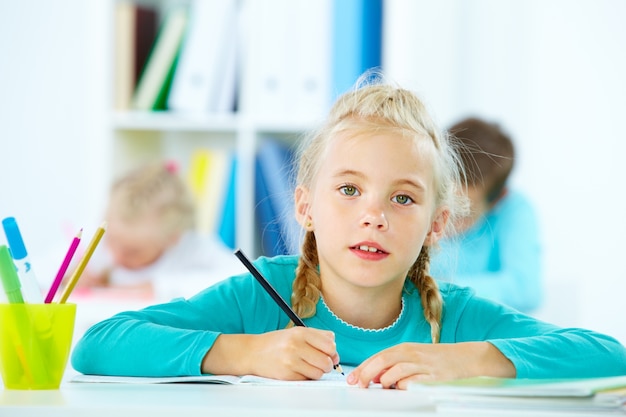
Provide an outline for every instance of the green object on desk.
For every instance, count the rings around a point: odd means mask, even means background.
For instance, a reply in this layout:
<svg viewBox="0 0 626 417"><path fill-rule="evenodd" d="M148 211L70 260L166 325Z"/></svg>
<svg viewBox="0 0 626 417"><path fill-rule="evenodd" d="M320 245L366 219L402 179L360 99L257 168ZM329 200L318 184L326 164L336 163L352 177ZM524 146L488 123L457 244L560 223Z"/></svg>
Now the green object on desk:
<svg viewBox="0 0 626 417"><path fill-rule="evenodd" d="M5 245L0 245L0 276L4 290L7 296L9 303L25 303L21 292L21 286L17 272L13 263L11 255L7 246Z"/></svg>
<svg viewBox="0 0 626 417"><path fill-rule="evenodd" d="M448 381L426 381L410 384L408 389L416 391L441 394L471 395L519 397L591 397L600 392L610 390L626 388L626 376L612 376L611 377L581 378L537 379L496 378L492 377L477 377Z"/></svg>
<svg viewBox="0 0 626 417"><path fill-rule="evenodd" d="M438 410L454 415L459 412L476 414L497 412L501 415L508 415L512 411L517 413L525 411L529 415L537 416L540 412L551 413L557 412L564 413L574 412L580 416L596 416L605 413L613 413L622 414L626 409L626 376L611 376L613 377L554 379L522 379L479 377L450 381L426 381L410 383L407 389L418 396L432 400Z"/></svg>

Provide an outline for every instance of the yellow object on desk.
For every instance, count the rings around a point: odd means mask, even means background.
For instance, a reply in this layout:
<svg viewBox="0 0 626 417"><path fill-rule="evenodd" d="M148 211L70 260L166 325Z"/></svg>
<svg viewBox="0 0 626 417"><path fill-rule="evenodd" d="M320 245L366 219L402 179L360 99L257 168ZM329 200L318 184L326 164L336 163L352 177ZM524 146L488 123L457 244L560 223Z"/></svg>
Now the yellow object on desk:
<svg viewBox="0 0 626 417"><path fill-rule="evenodd" d="M76 304L33 304L16 303L12 304L0 304L0 372L5 387L11 389L25 389L29 390L50 389L58 389L65 371L72 342L76 311Z"/></svg>

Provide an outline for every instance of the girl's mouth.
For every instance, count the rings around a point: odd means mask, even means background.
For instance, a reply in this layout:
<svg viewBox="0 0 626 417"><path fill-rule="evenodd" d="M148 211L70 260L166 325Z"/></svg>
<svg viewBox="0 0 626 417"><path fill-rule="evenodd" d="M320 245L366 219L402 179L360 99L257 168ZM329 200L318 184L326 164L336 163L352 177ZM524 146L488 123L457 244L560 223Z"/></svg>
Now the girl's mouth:
<svg viewBox="0 0 626 417"><path fill-rule="evenodd" d="M382 254L387 252L373 246L363 245L357 245L351 247L352 250L356 250L366 252L374 253L378 253Z"/></svg>

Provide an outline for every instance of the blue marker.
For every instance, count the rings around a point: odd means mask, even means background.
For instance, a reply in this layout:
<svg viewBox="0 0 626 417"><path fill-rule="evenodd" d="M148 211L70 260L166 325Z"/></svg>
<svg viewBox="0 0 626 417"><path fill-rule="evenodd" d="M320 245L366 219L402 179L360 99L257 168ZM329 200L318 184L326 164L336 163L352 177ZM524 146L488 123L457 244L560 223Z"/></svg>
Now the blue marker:
<svg viewBox="0 0 626 417"><path fill-rule="evenodd" d="M43 296L35 275L18 226L14 217L8 217L2 220L2 223L9 246L9 248L21 282L23 296L26 302L35 303L43 303Z"/></svg>

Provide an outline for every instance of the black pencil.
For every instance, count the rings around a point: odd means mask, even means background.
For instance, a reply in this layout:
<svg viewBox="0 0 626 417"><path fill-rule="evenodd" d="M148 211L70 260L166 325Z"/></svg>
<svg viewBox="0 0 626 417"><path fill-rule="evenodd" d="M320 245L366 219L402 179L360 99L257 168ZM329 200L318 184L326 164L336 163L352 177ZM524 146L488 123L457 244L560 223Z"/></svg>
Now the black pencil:
<svg viewBox="0 0 626 417"><path fill-rule="evenodd" d="M237 249L234 253L237 257L251 273L254 277L262 286L277 304L287 315L293 322L295 326L307 327L302 320L291 308L259 271L242 252L241 249ZM339 364L332 367L343 375L344 373Z"/></svg>

